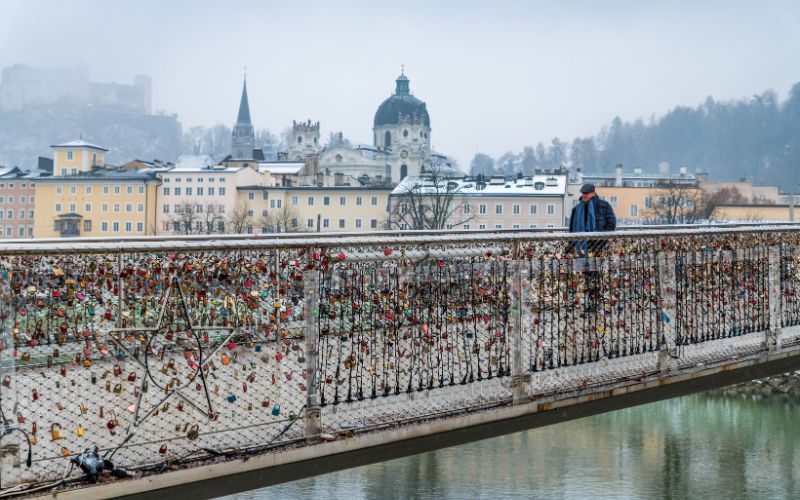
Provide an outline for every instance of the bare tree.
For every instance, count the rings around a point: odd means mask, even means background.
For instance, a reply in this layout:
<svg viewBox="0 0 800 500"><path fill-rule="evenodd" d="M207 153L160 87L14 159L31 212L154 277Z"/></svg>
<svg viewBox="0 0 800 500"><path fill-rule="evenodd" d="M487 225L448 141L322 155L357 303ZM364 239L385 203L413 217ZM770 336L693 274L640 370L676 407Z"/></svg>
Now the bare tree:
<svg viewBox="0 0 800 500"><path fill-rule="evenodd" d="M652 206L644 212L644 218L656 224L691 224L707 218L707 208L709 204L709 196L693 183L674 180L660 182L650 193L652 201Z"/></svg>
<svg viewBox="0 0 800 500"><path fill-rule="evenodd" d="M424 177L408 177L399 185L391 196L390 208L387 223L387 228L391 228L415 230L436 230L460 226L472 219L473 215L464 214L463 189L463 184L455 179L449 179L441 175L439 169L429 167Z"/></svg>
<svg viewBox="0 0 800 500"><path fill-rule="evenodd" d="M222 231L220 224L224 219L216 212L214 205L205 206L201 204L195 204L188 202L175 206L175 211L170 217L168 223L170 228L174 234L188 235L205 234L214 234Z"/></svg>
<svg viewBox="0 0 800 500"><path fill-rule="evenodd" d="M225 228L228 233L233 234L244 234L248 226L252 225L252 218L250 210L246 203L244 203L234 208L232 212L227 215L225 222Z"/></svg>
<svg viewBox="0 0 800 500"><path fill-rule="evenodd" d="M269 210L260 220L262 227L266 227L268 232L272 233L291 232L295 232L299 231L298 216L298 212L292 207L288 206L284 206L279 209Z"/></svg>

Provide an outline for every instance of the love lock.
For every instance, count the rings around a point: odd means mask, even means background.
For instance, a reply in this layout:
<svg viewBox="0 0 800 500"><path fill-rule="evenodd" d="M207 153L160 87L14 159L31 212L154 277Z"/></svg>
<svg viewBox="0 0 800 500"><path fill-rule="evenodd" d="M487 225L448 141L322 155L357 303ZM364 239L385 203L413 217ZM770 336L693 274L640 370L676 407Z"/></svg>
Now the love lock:
<svg viewBox="0 0 800 500"><path fill-rule="evenodd" d="M61 425L57 423L53 423L51 426L51 436L53 441L59 440L64 438Z"/></svg>
<svg viewBox="0 0 800 500"><path fill-rule="evenodd" d="M194 424L189 430L187 433L187 438L192 441L197 439L199 436L199 426L198 424Z"/></svg>

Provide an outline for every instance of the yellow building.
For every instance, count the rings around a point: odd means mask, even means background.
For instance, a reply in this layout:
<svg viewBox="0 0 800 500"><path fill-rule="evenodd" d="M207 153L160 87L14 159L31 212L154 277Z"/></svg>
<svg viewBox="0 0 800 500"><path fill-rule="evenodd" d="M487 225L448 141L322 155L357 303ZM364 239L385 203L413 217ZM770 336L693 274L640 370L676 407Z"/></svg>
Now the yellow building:
<svg viewBox="0 0 800 500"><path fill-rule="evenodd" d="M156 212L156 189L159 182L153 169L133 170L104 165L105 149L80 140L53 146L55 152L53 176L37 178L35 198L34 238L80 237L117 237L155 234Z"/></svg>
<svg viewBox="0 0 800 500"><path fill-rule="evenodd" d="M237 207L246 216L245 233L256 233L284 232L287 227L303 232L353 232L381 230L387 217L387 206L391 187L314 186L275 187L265 186L245 186L237 188Z"/></svg>
<svg viewBox="0 0 800 500"><path fill-rule="evenodd" d="M794 207L787 205L758 205L748 204L746 205L723 205L716 207L712 217L714 221L739 222L772 222L795 221L800 215L800 206Z"/></svg>

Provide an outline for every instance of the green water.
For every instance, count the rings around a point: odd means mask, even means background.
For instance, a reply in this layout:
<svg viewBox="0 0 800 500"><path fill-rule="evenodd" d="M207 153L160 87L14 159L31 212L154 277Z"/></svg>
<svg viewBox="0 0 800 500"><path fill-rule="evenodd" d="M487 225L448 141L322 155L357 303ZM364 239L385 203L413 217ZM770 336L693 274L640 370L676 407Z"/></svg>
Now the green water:
<svg viewBox="0 0 800 500"><path fill-rule="evenodd" d="M653 498L724 499L745 498L800 498L800 404L773 399L755 399L717 395L695 395L587 418L557 425L271 487L229 497L242 499L324 498L345 499L385 499L404 498L449 499L483 498L497 500L515 498L584 499L589 497L623 499Z"/></svg>

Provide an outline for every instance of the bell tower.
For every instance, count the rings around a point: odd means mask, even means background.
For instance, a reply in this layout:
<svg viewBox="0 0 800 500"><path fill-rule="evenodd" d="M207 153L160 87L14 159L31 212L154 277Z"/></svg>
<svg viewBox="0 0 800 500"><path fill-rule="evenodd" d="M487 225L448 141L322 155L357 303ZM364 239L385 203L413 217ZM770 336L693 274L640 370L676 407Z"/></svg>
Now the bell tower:
<svg viewBox="0 0 800 500"><path fill-rule="evenodd" d="M252 159L255 142L254 128L251 122L245 75L238 114L236 123L233 128L231 142L231 155L233 159Z"/></svg>

